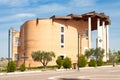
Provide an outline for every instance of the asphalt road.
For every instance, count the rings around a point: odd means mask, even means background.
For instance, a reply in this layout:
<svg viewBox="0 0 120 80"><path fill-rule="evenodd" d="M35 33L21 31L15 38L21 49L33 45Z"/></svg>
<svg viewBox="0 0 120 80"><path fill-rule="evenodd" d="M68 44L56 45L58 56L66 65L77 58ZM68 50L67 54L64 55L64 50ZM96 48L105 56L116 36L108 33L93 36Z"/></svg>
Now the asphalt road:
<svg viewBox="0 0 120 80"><path fill-rule="evenodd" d="M17 73L5 74L0 75L0 80L120 80L120 66L114 67L110 66L112 67L108 66L110 67L104 67L88 68L84 68L79 70L81 71L76 70L72 70L58 71L51 71L37 72L33 72L23 73L25 72L21 73Z"/></svg>

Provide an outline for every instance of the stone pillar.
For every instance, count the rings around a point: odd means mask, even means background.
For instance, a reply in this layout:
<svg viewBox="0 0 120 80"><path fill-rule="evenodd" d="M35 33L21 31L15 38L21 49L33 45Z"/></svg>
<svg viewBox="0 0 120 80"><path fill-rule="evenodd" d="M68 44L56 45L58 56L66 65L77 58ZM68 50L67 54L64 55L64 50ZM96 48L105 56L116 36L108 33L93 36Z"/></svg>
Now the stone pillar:
<svg viewBox="0 0 120 80"><path fill-rule="evenodd" d="M97 22L97 47L100 48L98 47L102 48L102 27L100 25L100 19L98 17Z"/></svg>
<svg viewBox="0 0 120 80"><path fill-rule="evenodd" d="M102 44L103 44L102 48L103 48L105 52L104 53L103 61L107 62L105 61L107 61L106 56L107 56L106 53L106 28L104 20L102 23L102 36L103 40Z"/></svg>
<svg viewBox="0 0 120 80"><path fill-rule="evenodd" d="M106 48L107 60L109 60L109 25L106 25Z"/></svg>
<svg viewBox="0 0 120 80"><path fill-rule="evenodd" d="M105 22L103 20L102 25L102 48L105 49L105 44L106 46L105 41Z"/></svg>
<svg viewBox="0 0 120 80"><path fill-rule="evenodd" d="M88 48L91 48L91 42L92 44L91 39L91 17L88 17Z"/></svg>

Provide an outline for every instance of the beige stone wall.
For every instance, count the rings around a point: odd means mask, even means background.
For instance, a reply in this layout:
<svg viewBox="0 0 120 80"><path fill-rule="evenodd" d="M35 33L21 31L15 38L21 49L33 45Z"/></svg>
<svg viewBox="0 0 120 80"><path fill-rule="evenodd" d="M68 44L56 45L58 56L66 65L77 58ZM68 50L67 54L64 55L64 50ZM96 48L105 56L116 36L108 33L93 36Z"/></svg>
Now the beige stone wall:
<svg viewBox="0 0 120 80"><path fill-rule="evenodd" d="M88 22L83 20L61 20L43 19L39 19L38 23L38 25L36 20L32 20L28 21L22 26L21 25L20 36L20 41L21 45L18 51L19 51L20 56L21 56L25 53L27 58L26 59L26 66L38 66L43 65L38 62L34 62L32 59L31 54L33 51L41 50L42 51L51 51L55 52L56 56L56 58L51 62L47 65L56 65L55 59L56 61L57 57L61 55L61 54L65 54L66 56L70 57L73 63L75 63L77 62L78 46L78 33L79 31L80 35L85 34L87 29L88 29ZM80 37L80 45L81 45L80 49L80 53L83 54L84 54L84 50L87 46L88 48L88 39L87 41L86 37ZM65 39L64 44L64 48L61 48L61 43L60 39L61 31L61 26L64 26L64 31ZM21 57L20 59L18 63L21 64L23 63L23 59Z"/></svg>
<svg viewBox="0 0 120 80"><path fill-rule="evenodd" d="M15 61L16 61L15 55L18 56L15 54L18 54L18 49L19 45L18 42L20 41L16 42L19 38L19 32L17 31L13 31L12 34L12 60Z"/></svg>

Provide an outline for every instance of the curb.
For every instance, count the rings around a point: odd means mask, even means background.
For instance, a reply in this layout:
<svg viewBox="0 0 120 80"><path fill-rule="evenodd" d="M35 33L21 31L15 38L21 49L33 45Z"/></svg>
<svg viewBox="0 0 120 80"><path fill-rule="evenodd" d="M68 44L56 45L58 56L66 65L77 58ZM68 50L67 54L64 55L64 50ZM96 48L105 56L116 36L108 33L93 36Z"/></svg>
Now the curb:
<svg viewBox="0 0 120 80"><path fill-rule="evenodd" d="M2 75L8 75L19 74L24 74L31 73L35 73L39 72L38 73L43 71L27 71L25 72L17 72L5 73L0 73L0 77Z"/></svg>
<svg viewBox="0 0 120 80"><path fill-rule="evenodd" d="M34 71L29 71L21 72L17 72L5 73L0 73L0 76L4 75L8 75L19 74L24 74L31 73L35 73L44 72L40 70L36 71L38 70ZM109 66L105 66L95 67L90 67L78 68L81 69L91 69L98 68L102 68L107 67L105 68L109 67L109 68L114 66L110 65ZM56 69L54 70L52 71L65 71L76 70L78 69ZM116 65L116 67L120 67L120 65Z"/></svg>
<svg viewBox="0 0 120 80"><path fill-rule="evenodd" d="M65 71L72 70L74 69L57 69L54 71Z"/></svg>

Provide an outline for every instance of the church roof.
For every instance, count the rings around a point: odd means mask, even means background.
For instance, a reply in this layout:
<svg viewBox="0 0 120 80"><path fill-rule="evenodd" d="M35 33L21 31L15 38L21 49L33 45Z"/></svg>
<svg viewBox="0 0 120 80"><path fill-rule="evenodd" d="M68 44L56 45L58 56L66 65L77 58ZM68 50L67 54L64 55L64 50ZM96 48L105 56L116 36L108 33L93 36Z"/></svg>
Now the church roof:
<svg viewBox="0 0 120 80"><path fill-rule="evenodd" d="M64 20L76 19L80 19L87 20L88 18L89 17L90 17L95 20L98 18L100 18L100 20L105 21L106 24L111 24L109 17L110 16L107 16L103 13L97 13L94 11L90 12L80 15L78 14L70 14L66 16L57 16L55 15L49 18L55 19Z"/></svg>

